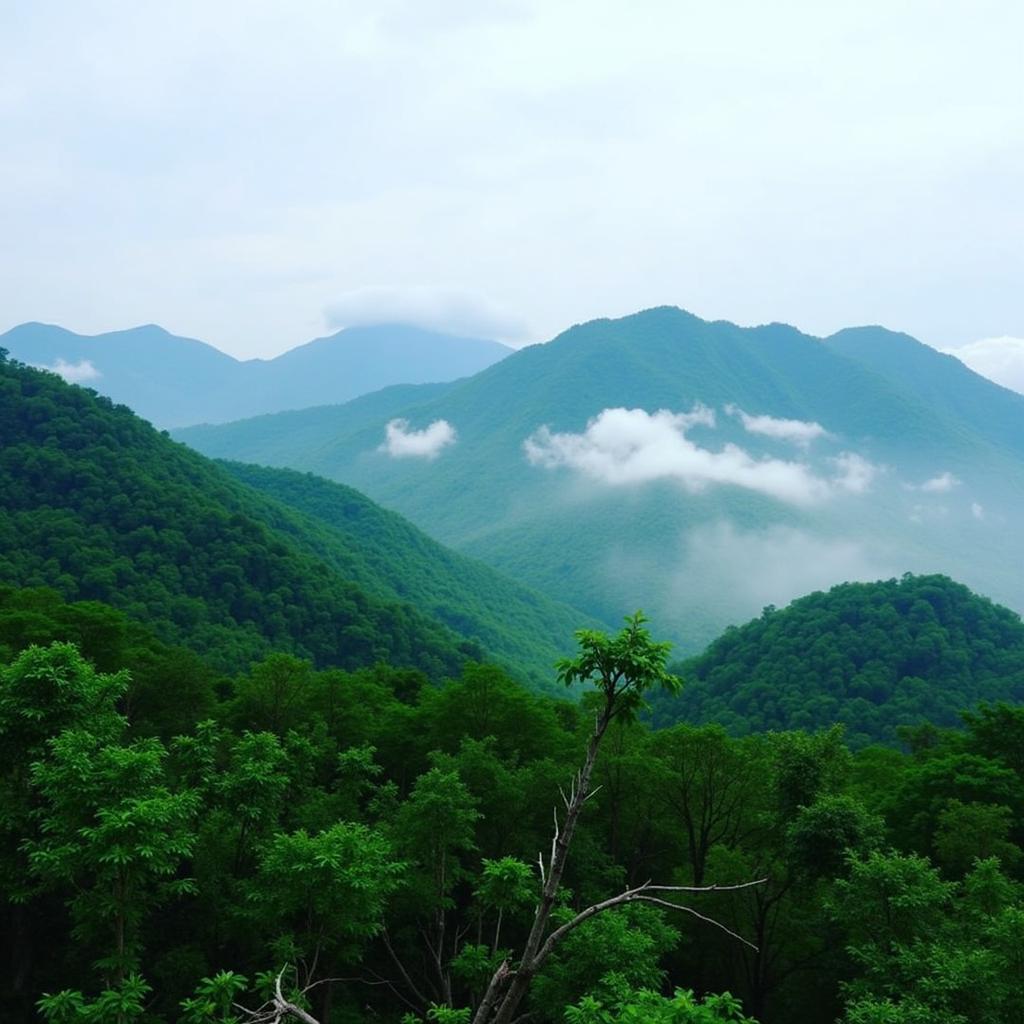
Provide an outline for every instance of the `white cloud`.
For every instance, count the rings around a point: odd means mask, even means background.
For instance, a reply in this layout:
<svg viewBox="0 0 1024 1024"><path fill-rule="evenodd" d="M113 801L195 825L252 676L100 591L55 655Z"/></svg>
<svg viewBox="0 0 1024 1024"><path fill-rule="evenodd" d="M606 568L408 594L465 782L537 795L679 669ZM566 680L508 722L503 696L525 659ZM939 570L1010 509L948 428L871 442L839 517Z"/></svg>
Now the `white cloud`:
<svg viewBox="0 0 1024 1024"><path fill-rule="evenodd" d="M436 420L421 431L409 430L408 420L403 419L393 419L386 425L386 439L379 449L394 457L416 457L431 460L437 457L443 448L454 443L458 437L456 431L449 422L443 419Z"/></svg>
<svg viewBox="0 0 1024 1024"><path fill-rule="evenodd" d="M389 287L364 288L346 293L326 308L325 319L332 328L389 324L405 324L440 332L470 337L479 337L503 341L517 341L526 337L528 332L523 320L504 311L478 293L463 289L423 287Z"/></svg>
<svg viewBox="0 0 1024 1024"><path fill-rule="evenodd" d="M831 436L823 426L816 422L772 417L768 415L750 415L734 404L730 404L725 407L726 413L739 418L747 432L790 442L804 448L816 439Z"/></svg>
<svg viewBox="0 0 1024 1024"><path fill-rule="evenodd" d="M1024 338L1002 336L978 340L957 348L945 350L948 354L952 354L977 373L1001 385L1024 394Z"/></svg>
<svg viewBox="0 0 1024 1024"><path fill-rule="evenodd" d="M972 516L977 520L983 520L985 515L983 506L977 502L972 502L971 507Z"/></svg>
<svg viewBox="0 0 1024 1024"><path fill-rule="evenodd" d="M869 490L876 476L880 473L880 468L859 454L851 452L844 452L829 461L836 466L838 472L833 481L835 486L840 490L856 494L864 493Z"/></svg>
<svg viewBox="0 0 1024 1024"><path fill-rule="evenodd" d="M915 489L929 493L945 493L950 491L955 487L960 485L961 481L949 471L945 471L936 476L927 480Z"/></svg>
<svg viewBox="0 0 1024 1024"><path fill-rule="evenodd" d="M661 479L676 479L693 492L714 484L729 484L753 490L792 504L805 505L821 502L837 491L859 493L867 490L878 468L854 453L844 453L833 461L839 473L832 481L818 476L807 464L771 458L756 459L735 444L725 444L719 452L703 448L686 437L686 430L695 425L713 426L714 412L698 404L690 413L677 414L664 409L651 414L641 409L610 408L591 419L582 433L555 433L543 426L523 443L530 463L547 468L568 467L589 477L614 486L641 484Z"/></svg>
<svg viewBox="0 0 1024 1024"><path fill-rule="evenodd" d="M99 379L102 375L89 360L82 360L77 363L70 363L59 357L53 365L42 365L38 367L56 373L69 383L80 384Z"/></svg>

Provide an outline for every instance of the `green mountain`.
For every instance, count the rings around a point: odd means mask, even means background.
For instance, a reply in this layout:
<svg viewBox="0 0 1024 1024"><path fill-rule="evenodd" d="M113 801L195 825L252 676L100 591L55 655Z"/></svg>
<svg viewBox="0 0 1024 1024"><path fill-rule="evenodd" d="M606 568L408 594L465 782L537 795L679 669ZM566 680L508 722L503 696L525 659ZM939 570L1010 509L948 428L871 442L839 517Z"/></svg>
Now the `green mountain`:
<svg viewBox="0 0 1024 1024"><path fill-rule="evenodd" d="M945 576L906 576L899 580L862 584L845 584L803 597L783 610L769 609L746 626L730 628L701 655L678 667L687 684L679 697L656 700L654 722L662 726L680 720L718 723L736 734L797 728L816 729L843 721L850 743L893 742L899 726L960 725L960 712L981 702L1024 701L1024 624L1018 614L977 595Z"/></svg>
<svg viewBox="0 0 1024 1024"><path fill-rule="evenodd" d="M154 324L95 336L82 336L55 325L25 323L0 336L0 345L22 362L55 370L124 404L161 427L217 422L330 402L343 402L394 384L447 381L471 375L505 357L511 350L495 341L451 336L402 325L349 328L297 347L272 359L239 361L202 342L172 335Z"/></svg>
<svg viewBox="0 0 1024 1024"><path fill-rule="evenodd" d="M396 513L383 509L356 490L313 475L223 461L222 466L239 481L312 520L328 534L321 555L328 564L375 596L391 601L402 601L475 641L517 674L540 682L550 680L552 664L571 647L573 632L584 626L602 626L582 613L518 584L484 564L440 545Z"/></svg>
<svg viewBox="0 0 1024 1024"><path fill-rule="evenodd" d="M104 601L151 626L163 641L191 645L221 669L236 670L271 649L290 650L320 664L351 668L381 660L421 668L435 678L454 672L467 657L481 657L484 637L512 668L548 679L552 659L570 647L579 616L448 552L351 491L283 474L266 474L261 491L153 429L126 409L49 374L0 359L0 585L54 588L67 599ZM406 598L429 602L451 625L412 605ZM276 489L289 504L270 497ZM345 508L326 509L332 499Z"/></svg>
<svg viewBox="0 0 1024 1024"><path fill-rule="evenodd" d="M944 415L1006 450L1018 459L1024 459L1024 397L975 373L954 356L941 353L905 334L892 332L877 326L846 329L823 340L825 345L832 350L860 363L883 377L894 387L910 394L930 407L943 410Z"/></svg>
<svg viewBox="0 0 1024 1024"><path fill-rule="evenodd" d="M471 378L431 391L382 392L348 405L178 432L176 436L209 455L302 469L354 485L446 543L609 623L640 606L653 615L657 629L694 654L729 624L841 580L883 578L908 572L944 572L1013 607L1024 608L1024 586L1016 569L1024 558L1024 530L1018 529L1024 493L1024 460L1007 440L1014 420L1024 426L1024 400L960 367L971 389L959 406L941 399L919 367L908 381L869 350L846 355L842 335L824 342L781 323L752 328L702 320L677 309L658 308L624 318L577 325L550 342L522 350ZM443 419L456 438L429 458L395 457L384 444L387 424L397 418L405 431L421 431ZM903 348L949 377L949 359L902 336L891 335L888 356ZM689 414L698 403L714 412L686 423L655 417L658 410ZM590 425L604 410L631 410Z"/></svg>

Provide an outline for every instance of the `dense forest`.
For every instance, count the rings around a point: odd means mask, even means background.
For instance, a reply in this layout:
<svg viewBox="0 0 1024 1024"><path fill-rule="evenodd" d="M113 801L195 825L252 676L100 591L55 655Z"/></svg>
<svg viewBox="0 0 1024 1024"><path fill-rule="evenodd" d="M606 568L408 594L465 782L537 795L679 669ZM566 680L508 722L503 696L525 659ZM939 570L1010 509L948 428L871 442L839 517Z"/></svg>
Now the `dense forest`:
<svg viewBox="0 0 1024 1024"><path fill-rule="evenodd" d="M814 729L841 722L852 745L895 740L900 727L925 722L951 727L959 722L959 712L983 700L1024 702L1024 624L1016 613L975 594L945 576L906 576L897 580L845 584L797 600L784 609L766 608L760 617L743 626L726 630L704 653L677 666L689 683L679 699L656 699L653 721L660 725L681 720L719 723L735 734L796 727Z"/></svg>
<svg viewBox="0 0 1024 1024"><path fill-rule="evenodd" d="M537 686L550 677L550 663L571 646L572 629L587 618L440 546L406 523L343 486L330 489L334 519L328 520L314 501L317 488L301 479L234 468L234 474L165 437L126 409L46 373L0 359L0 583L53 587L69 598L107 601L152 626L165 641L186 643L224 670L238 669L271 650L289 650L322 666L353 668L380 659L419 666L436 679L486 652ZM256 481L259 490L235 477Z"/></svg>
<svg viewBox="0 0 1024 1024"><path fill-rule="evenodd" d="M283 1000L322 1022L471 1021L502 962L524 950L554 857L552 809L564 834L589 750L597 752L550 912L550 930L573 925L532 977L517 1013L545 1022L740 1021L869 1024L1000 1024L1021 1019L1024 934L1024 709L996 703L970 712L956 731L924 726L903 731L904 753L884 746L849 750L841 730L771 732L732 738L717 724L652 729L636 717L645 683L676 689L663 667L667 651L635 621L614 637L583 631L579 657L562 665L562 678L593 681L577 703L529 693L496 667L471 663L440 688L419 671L385 666L320 671L290 654L273 654L228 680L186 651L176 681L192 685L189 701L153 700L153 673L179 655L114 609L64 603L52 592L6 590L0 603L3 869L8 896L1 930L10 1019L30 1019L33 1003L52 1022L239 1022L273 997L279 975ZM651 879L660 887L740 886L643 898ZM595 904L630 891L635 896L579 921ZM628 668L609 704L607 671ZM595 749L595 728L614 709Z"/></svg>

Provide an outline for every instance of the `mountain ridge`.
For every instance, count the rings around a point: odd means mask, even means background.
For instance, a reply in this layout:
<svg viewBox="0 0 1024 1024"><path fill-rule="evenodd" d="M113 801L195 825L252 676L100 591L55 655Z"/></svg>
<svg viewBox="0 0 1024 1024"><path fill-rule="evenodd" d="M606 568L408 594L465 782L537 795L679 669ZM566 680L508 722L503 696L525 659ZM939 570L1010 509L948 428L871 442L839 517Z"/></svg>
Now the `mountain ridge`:
<svg viewBox="0 0 1024 1024"><path fill-rule="evenodd" d="M399 324L346 328L299 345L270 359L239 360L199 339L177 336L157 324L83 336L58 325L28 321L0 335L0 346L9 350L13 358L49 369L62 363L74 370L86 366L77 380L122 403L163 428L229 420L325 402L346 401L389 385L452 380L472 374L513 351L499 342L436 332Z"/></svg>

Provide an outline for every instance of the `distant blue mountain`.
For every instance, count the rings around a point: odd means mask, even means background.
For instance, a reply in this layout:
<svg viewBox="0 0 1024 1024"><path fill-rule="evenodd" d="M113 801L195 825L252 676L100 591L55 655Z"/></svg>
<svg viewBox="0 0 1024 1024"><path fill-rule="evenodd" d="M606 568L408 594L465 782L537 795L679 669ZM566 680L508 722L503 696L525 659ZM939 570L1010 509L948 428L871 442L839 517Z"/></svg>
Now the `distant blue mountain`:
<svg viewBox="0 0 1024 1024"><path fill-rule="evenodd" d="M94 336L79 335L56 325L25 323L0 336L0 346L21 362L60 370L68 378L128 406L160 427L170 428L199 423L217 423L320 404L340 403L391 385L450 381L474 374L507 356L511 350L495 341L451 336L400 324L350 328L307 343L270 360L239 361L201 341L176 336L153 324Z"/></svg>

